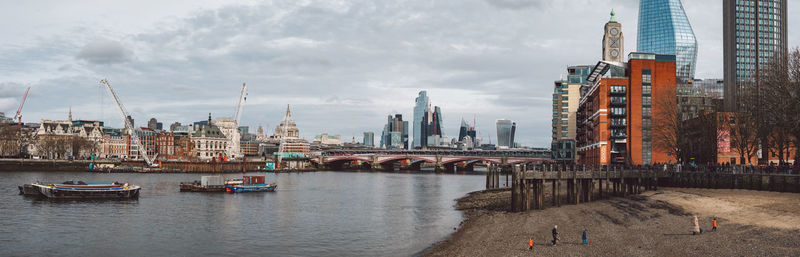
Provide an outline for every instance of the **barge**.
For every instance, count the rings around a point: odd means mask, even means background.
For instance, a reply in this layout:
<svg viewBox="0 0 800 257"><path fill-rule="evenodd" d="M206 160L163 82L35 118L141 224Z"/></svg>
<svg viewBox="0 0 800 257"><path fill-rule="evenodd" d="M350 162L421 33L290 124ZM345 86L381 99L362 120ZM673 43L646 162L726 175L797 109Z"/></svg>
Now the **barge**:
<svg viewBox="0 0 800 257"><path fill-rule="evenodd" d="M122 184L117 182L105 183L87 183L80 181L76 182L72 181L68 181L60 184L45 184L38 182L32 184L28 184L20 186L20 194L27 195L33 195L55 199L133 199L138 198L141 187L136 185Z"/></svg>

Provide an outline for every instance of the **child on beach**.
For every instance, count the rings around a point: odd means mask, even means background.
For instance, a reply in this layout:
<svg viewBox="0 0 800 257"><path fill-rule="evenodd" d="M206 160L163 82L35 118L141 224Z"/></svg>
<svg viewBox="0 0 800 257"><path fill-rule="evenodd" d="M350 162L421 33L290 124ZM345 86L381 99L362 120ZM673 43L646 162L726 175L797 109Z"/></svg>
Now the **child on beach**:
<svg viewBox="0 0 800 257"><path fill-rule="evenodd" d="M529 250L533 250L533 236L530 236L528 242Z"/></svg>
<svg viewBox="0 0 800 257"><path fill-rule="evenodd" d="M716 231L717 229L717 219L715 218L713 218L712 223L712 231Z"/></svg>
<svg viewBox="0 0 800 257"><path fill-rule="evenodd" d="M584 245L588 244L587 234L587 230L585 228L582 234L582 243L580 244Z"/></svg>

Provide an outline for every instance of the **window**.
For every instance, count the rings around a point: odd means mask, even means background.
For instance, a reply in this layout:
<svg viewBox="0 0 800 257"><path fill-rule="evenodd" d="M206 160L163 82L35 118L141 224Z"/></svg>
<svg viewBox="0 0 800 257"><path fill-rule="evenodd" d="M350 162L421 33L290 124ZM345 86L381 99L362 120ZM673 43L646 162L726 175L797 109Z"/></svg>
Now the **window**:
<svg viewBox="0 0 800 257"><path fill-rule="evenodd" d="M560 117L565 118L569 118L568 115L569 114L562 114L562 116Z"/></svg>
<svg viewBox="0 0 800 257"><path fill-rule="evenodd" d="M561 133L561 136L564 137L568 137L568 133Z"/></svg>
<svg viewBox="0 0 800 257"><path fill-rule="evenodd" d="M562 131L568 131L568 127L566 126L562 126Z"/></svg>
<svg viewBox="0 0 800 257"><path fill-rule="evenodd" d="M566 125L570 122L567 120L562 120L562 124L565 125Z"/></svg>
<svg viewBox="0 0 800 257"><path fill-rule="evenodd" d="M569 97L567 96L563 96L562 99L564 101L569 100Z"/></svg>

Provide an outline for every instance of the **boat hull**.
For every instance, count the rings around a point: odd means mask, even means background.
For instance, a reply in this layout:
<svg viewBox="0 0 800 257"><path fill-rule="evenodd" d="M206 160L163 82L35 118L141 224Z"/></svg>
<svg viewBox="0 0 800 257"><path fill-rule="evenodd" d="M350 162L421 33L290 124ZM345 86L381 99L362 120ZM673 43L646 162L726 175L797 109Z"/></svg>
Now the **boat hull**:
<svg viewBox="0 0 800 257"><path fill-rule="evenodd" d="M25 184L19 186L19 194L21 195L40 196L41 196L41 194L38 188L32 184Z"/></svg>
<svg viewBox="0 0 800 257"><path fill-rule="evenodd" d="M132 199L139 197L140 186L124 186L109 188L82 188L64 187L48 185L49 186L41 185L34 185L39 189L40 194L48 198L59 199Z"/></svg>
<svg viewBox="0 0 800 257"><path fill-rule="evenodd" d="M259 184L257 185L244 185L226 186L226 191L229 192L233 193L256 192L274 192L278 185L274 184Z"/></svg>

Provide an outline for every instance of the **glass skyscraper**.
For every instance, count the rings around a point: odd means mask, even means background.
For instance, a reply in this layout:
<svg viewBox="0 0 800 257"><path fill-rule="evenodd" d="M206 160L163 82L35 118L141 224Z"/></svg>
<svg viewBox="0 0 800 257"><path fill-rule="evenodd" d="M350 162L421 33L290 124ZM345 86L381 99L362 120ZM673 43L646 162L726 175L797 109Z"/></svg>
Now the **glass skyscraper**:
<svg viewBox="0 0 800 257"><path fill-rule="evenodd" d="M498 142L497 146L500 147L514 148L514 139L516 127L516 123L510 120L505 119L501 119L496 121L497 129L497 134Z"/></svg>
<svg viewBox="0 0 800 257"><path fill-rule="evenodd" d="M676 55L676 74L679 82L688 82L694 78L697 55L697 42L689 21L680 0L640 0L638 29L637 48L638 52L659 54L662 55Z"/></svg>
<svg viewBox="0 0 800 257"><path fill-rule="evenodd" d="M724 95L725 107L727 111L736 111L740 104L742 90L752 86L759 87L757 79L762 65L769 63L775 57L786 56L788 51L787 23L788 15L787 0L730 0L723 3L723 33L724 55Z"/></svg>
<svg viewBox="0 0 800 257"><path fill-rule="evenodd" d="M422 125L425 115L428 111L430 105L430 101L427 95L427 91L420 91L419 96L415 99L415 103L413 121L413 135L412 148L422 147L423 129L424 129Z"/></svg>

